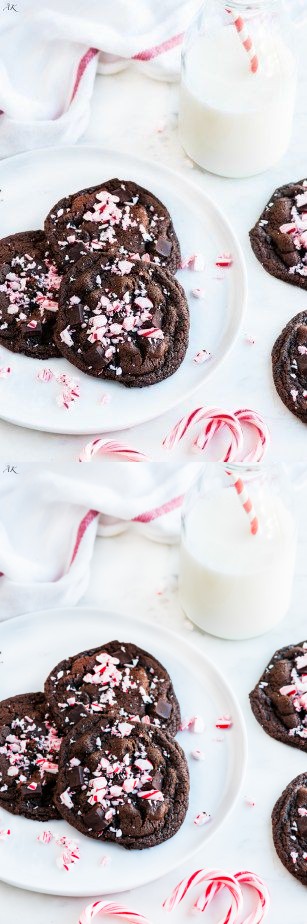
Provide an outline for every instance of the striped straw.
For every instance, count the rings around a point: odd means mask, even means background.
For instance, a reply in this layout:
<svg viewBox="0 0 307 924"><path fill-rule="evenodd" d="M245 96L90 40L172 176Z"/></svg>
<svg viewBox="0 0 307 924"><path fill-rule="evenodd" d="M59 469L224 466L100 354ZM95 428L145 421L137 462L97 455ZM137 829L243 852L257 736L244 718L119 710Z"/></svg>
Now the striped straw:
<svg viewBox="0 0 307 924"><path fill-rule="evenodd" d="M259 60L254 47L253 42L245 21L242 16L238 15L230 8L226 8L226 11L231 17L241 43L248 55L250 64L250 69L252 73L256 73L259 66Z"/></svg>
<svg viewBox="0 0 307 924"><path fill-rule="evenodd" d="M257 534L259 527L259 522L253 505L245 484L243 482L241 477L237 477L235 473L229 470L228 473L232 479L234 487L243 508L248 516L250 525L250 529L252 536Z"/></svg>

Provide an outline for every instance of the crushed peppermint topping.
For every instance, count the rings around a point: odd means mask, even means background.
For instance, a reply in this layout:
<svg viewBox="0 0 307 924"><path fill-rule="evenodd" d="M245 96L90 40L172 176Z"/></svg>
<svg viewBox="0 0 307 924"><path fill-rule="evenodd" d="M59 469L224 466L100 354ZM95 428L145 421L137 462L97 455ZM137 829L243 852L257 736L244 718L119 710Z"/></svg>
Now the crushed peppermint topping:
<svg viewBox="0 0 307 924"><path fill-rule="evenodd" d="M29 704L29 715L24 715L22 711L14 717L8 716L5 721L2 732L0 747L0 791L8 791L11 798L18 799L21 804L30 802L34 806L40 805L40 801L43 796L44 789L58 773L58 763L56 758L62 742L55 727L50 721L47 713L44 714L41 704L35 708L31 715L31 704Z"/></svg>
<svg viewBox="0 0 307 924"><path fill-rule="evenodd" d="M209 360L211 356L211 353L205 349L202 349L196 353L194 357L193 362L197 364L202 364Z"/></svg>
<svg viewBox="0 0 307 924"><path fill-rule="evenodd" d="M42 243L33 242L33 253L11 253L3 260L0 287L0 331L5 330L9 343L12 338L20 337L21 350L26 346L32 349L40 345L47 324L51 327L52 316L58 311L58 292L61 282L61 278L55 265L50 259L48 250L43 248Z"/></svg>
<svg viewBox="0 0 307 924"><path fill-rule="evenodd" d="M201 811L194 819L194 825L198 826L202 826L206 824L211 820L211 815L204 811Z"/></svg>
<svg viewBox="0 0 307 924"><path fill-rule="evenodd" d="M230 253L223 253L216 259L215 263L216 267L224 268L228 268L232 266L233 261L232 257Z"/></svg>
<svg viewBox="0 0 307 924"><path fill-rule="evenodd" d="M172 713L172 706L168 699L169 681L154 662L152 667L145 662L144 666L138 654L132 659L124 645L119 645L119 649L112 654L103 650L80 659L78 671L78 659L72 659L71 665L65 672L59 671L57 675L52 676L52 686L57 699L57 707L64 716L64 723L73 724L81 717L93 712L102 712L111 707L116 707L119 714L119 730L122 736L129 736L133 727L130 723L132 707L134 719L151 722L157 725L166 724ZM127 710L127 697L130 704Z"/></svg>
<svg viewBox="0 0 307 924"><path fill-rule="evenodd" d="M215 724L215 727L219 729L223 729L224 730L232 728L233 724L232 717L227 714L225 714L218 718L218 719Z"/></svg>

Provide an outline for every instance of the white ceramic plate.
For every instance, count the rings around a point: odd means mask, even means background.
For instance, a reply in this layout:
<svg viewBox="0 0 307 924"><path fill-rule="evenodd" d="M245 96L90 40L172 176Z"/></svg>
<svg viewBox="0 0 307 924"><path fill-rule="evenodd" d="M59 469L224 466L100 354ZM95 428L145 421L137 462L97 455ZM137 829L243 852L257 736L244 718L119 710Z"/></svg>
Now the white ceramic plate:
<svg viewBox="0 0 307 924"><path fill-rule="evenodd" d="M183 364L175 374L159 384L141 389L127 389L115 382L102 382L81 373L65 360L37 361L0 348L0 367L10 365L13 371L7 378L0 378L0 417L16 424L44 431L71 434L86 434L124 429L157 417L188 397L205 381L226 355L233 344L241 324L246 298L246 273L242 252L229 224L220 211L201 189L187 182L185 178L157 165L140 161L132 156L109 152L95 147L80 146L57 149L46 149L14 157L0 164L1 237L14 232L42 227L44 218L52 205L64 195L114 176L133 179L149 189L165 202L171 213L184 256L200 251L206 258L206 270L200 273L183 270L177 275L185 288L190 303L191 325L189 349ZM80 397L68 411L58 406L55 398L60 388L54 381L41 383L37 379L37 370L43 366L51 368L55 374L63 370L79 377ZM218 275L214 263L221 252L231 252L233 259L233 267ZM202 347L210 351L212 358L203 365L196 365L192 358ZM197 300L190 294L194 287L205 287L205 300ZM109 403L101 404L101 395L107 395Z"/></svg>
<svg viewBox="0 0 307 924"><path fill-rule="evenodd" d="M186 731L177 737L186 752L189 763L191 779L190 803L186 819L180 831L171 839L159 846L143 851L128 851L116 845L95 842L81 835L63 821L40 823L12 815L0 808L0 828L11 828L11 835L0 846L0 879L19 887L46 893L71 896L83 896L119 892L138 887L162 876L189 859L221 825L232 808L240 790L245 770L247 745L243 718L235 697L217 668L199 651L178 635L155 626L97 610L77 608L38 613L2 623L0 627L0 699L14 694L42 689L45 676L59 660L83 649L93 647L113 638L137 643L157 656L170 672L181 706L182 716L202 714L206 724L205 732L199 736ZM80 839L80 861L67 873L57 867L55 860L60 851L53 843L43 845L37 841L37 835L46 828L59 835L66 834ZM215 727L216 719L225 712L230 713L233 720L233 728L224 733L224 741L216 740L220 734ZM211 821L203 827L194 826L193 819L202 810L211 814ZM189 756L195 746L205 751L205 761L198 762ZM101 865L101 856L107 856L111 862L105 867Z"/></svg>

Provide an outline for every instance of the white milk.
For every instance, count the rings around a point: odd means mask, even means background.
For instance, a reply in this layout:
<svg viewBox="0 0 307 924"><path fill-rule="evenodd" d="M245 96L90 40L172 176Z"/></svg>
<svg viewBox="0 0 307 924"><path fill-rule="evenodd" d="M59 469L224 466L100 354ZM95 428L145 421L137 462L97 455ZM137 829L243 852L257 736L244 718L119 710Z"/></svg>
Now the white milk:
<svg viewBox="0 0 307 924"><path fill-rule="evenodd" d="M257 49L260 63L257 73L250 72L248 56L234 27L224 28L210 34L199 36L187 56L182 76L179 117L181 141L187 153L202 167L216 174L233 177L242 177L258 173L272 166L286 151L290 139L296 87L296 65L293 55L280 37L270 37L269 33L261 34L261 47Z"/></svg>
<svg viewBox="0 0 307 924"><path fill-rule="evenodd" d="M180 599L185 613L195 624L211 634L230 639L249 638L268 631L282 619L289 606L294 568L296 541L296 531L294 519L281 500L264 488L256 510L261 523L261 513L266 526L254 536L250 533L248 517L242 507L234 488L229 487L199 499L187 514L180 552L179 585Z"/></svg>

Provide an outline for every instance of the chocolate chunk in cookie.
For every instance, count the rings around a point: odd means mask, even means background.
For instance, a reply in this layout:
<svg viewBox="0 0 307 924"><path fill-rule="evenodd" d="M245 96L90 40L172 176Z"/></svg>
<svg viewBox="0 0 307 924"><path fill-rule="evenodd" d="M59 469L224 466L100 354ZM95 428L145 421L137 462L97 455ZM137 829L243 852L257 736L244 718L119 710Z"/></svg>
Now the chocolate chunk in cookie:
<svg viewBox="0 0 307 924"><path fill-rule="evenodd" d="M166 729L171 734L176 734L180 725L180 708L168 673L156 658L134 644L121 642L116 640L80 653L61 662L50 672L45 684L45 693L56 722L63 730L67 730L89 714L103 713L111 710L121 715L125 719L133 717Z"/></svg>
<svg viewBox="0 0 307 924"><path fill-rule="evenodd" d="M12 235L0 240L0 343L14 352L21 353L39 359L44 359L60 355L53 341L53 333L58 307L58 295L61 279L44 232L40 231L30 231Z"/></svg>
<svg viewBox="0 0 307 924"><path fill-rule="evenodd" d="M103 717L96 715L83 720L63 740L60 757L55 803L64 819L83 834L95 839L114 842L128 849L141 849L154 846L161 843L174 835L183 823L188 806L189 788L189 773L185 756L180 746L164 730L133 721L129 722L120 717ZM82 785L74 782L75 769L82 770Z"/></svg>
<svg viewBox="0 0 307 924"><path fill-rule="evenodd" d="M250 693L250 701L253 712L257 720L266 732L272 737L293 747L298 748L307 752L307 640L303 642L283 648L277 651L266 668L254 690Z"/></svg>
<svg viewBox="0 0 307 924"><path fill-rule="evenodd" d="M61 287L59 301L59 311L55 335L56 344L66 358L85 373L103 379L115 380L129 387L140 387L154 384L173 374L181 364L187 350L189 329L189 312L184 290L166 270L152 264L145 265L140 260L135 262L104 255L94 259L87 257L78 262L66 276Z"/></svg>
<svg viewBox="0 0 307 924"><path fill-rule="evenodd" d="M51 719L44 693L29 693L14 696L0 702L0 805L13 814L25 816L32 819L44 821L59 817L53 801L53 797L58 769L58 754L61 743L55 724Z"/></svg>
<svg viewBox="0 0 307 924"><path fill-rule="evenodd" d="M275 190L254 228L250 232L250 239L252 248L257 258L265 269L272 275L294 285L307 289L307 179L291 183Z"/></svg>
<svg viewBox="0 0 307 924"><path fill-rule="evenodd" d="M272 829L275 848L282 863L291 874L307 886L307 774L303 773L295 778L286 788L276 803L272 813Z"/></svg>
<svg viewBox="0 0 307 924"><path fill-rule="evenodd" d="M272 350L272 370L275 387L282 401L290 411L304 422L307 422L307 312L303 311L290 320L277 339Z"/></svg>
<svg viewBox="0 0 307 924"><path fill-rule="evenodd" d="M111 179L100 184L77 192L61 200L53 206L45 221L45 230L58 263L65 270L87 252L119 252L123 258L132 257L151 261L167 268L174 273L180 265L180 246L168 210L154 195L134 182L117 179Z"/></svg>

